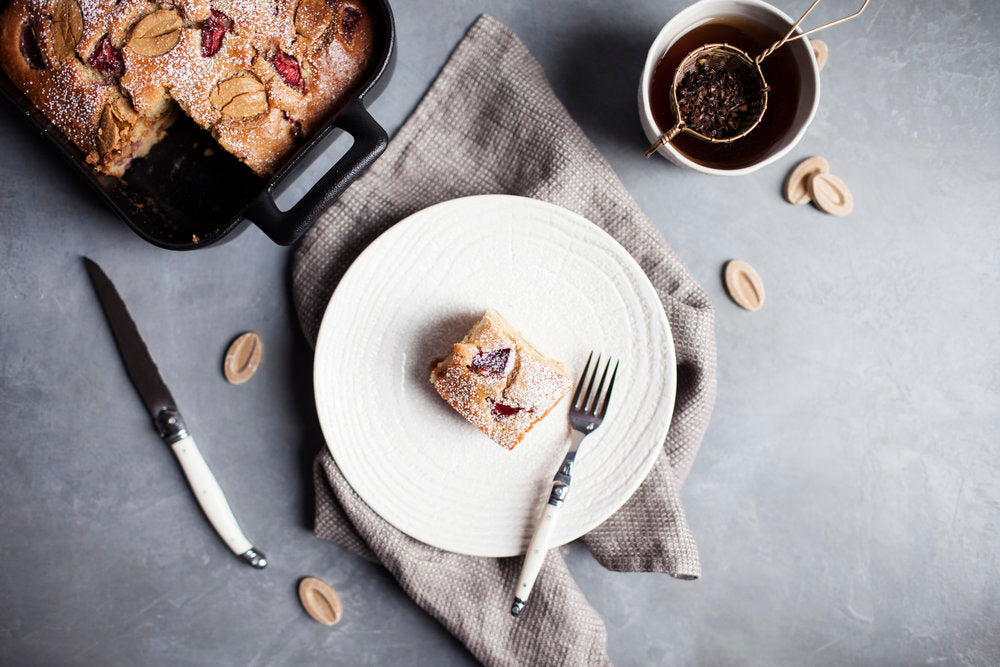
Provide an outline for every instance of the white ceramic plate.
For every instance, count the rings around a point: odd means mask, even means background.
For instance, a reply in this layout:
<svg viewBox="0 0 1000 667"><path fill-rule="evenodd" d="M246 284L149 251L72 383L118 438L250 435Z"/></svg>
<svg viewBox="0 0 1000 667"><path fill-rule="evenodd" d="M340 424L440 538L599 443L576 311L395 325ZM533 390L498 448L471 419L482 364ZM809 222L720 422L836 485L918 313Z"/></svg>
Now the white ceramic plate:
<svg viewBox="0 0 1000 667"><path fill-rule="evenodd" d="M655 462L670 424L676 388L676 366L671 332L659 298L638 264L612 237L582 217L560 207L528 198L488 195L452 200L417 212L386 231L360 255L338 285L323 318L316 347L314 377L317 412L329 450L351 486L370 507L402 532L438 548L478 556L514 556L525 550L555 472L569 443L567 395L511 452L494 443L447 405L430 385L428 367L435 358L443 357L488 308L495 308L544 353L565 363L575 384L591 348L622 360L606 423L584 441L553 546L574 540L606 520L633 494Z"/></svg>

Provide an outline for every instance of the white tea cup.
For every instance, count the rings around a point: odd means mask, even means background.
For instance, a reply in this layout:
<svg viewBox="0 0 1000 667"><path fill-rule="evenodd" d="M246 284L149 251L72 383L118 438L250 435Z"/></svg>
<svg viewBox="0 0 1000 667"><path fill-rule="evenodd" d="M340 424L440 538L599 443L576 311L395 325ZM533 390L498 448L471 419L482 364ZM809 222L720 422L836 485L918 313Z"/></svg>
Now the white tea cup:
<svg viewBox="0 0 1000 667"><path fill-rule="evenodd" d="M638 90L638 104L640 120L645 134L651 145L669 128L659 128L654 119L650 103L650 86L654 71L663 56L678 39L694 28L711 20L731 16L769 25L783 36L795 22L784 12L761 0L699 0L674 16L661 30L648 52ZM702 173L720 175L738 175L752 172L782 157L798 143L812 120L818 107L820 92L819 70L808 37L784 44L781 48L791 50L800 80L797 108L791 123L777 141L750 165L729 169L706 166L688 157L666 142L656 152L679 166Z"/></svg>

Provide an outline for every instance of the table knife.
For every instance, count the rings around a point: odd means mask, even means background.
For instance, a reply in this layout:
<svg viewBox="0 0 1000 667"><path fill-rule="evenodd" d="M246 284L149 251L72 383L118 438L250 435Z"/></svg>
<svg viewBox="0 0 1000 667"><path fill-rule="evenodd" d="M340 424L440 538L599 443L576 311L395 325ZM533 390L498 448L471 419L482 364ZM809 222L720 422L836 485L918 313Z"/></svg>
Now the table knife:
<svg viewBox="0 0 1000 667"><path fill-rule="evenodd" d="M178 459L192 490L209 521L230 550L252 566L261 570L268 564L266 558L244 535L219 484L201 454L194 440L187 430L184 421L147 348L115 287L100 267L85 256L83 260L109 323L127 372L151 416L156 430Z"/></svg>

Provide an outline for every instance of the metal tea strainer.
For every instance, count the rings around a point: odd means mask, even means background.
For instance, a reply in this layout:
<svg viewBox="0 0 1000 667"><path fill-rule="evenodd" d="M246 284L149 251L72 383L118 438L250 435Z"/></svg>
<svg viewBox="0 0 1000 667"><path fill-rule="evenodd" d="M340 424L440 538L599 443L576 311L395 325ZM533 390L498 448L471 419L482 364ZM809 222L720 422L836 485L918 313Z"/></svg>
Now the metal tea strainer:
<svg viewBox="0 0 1000 667"><path fill-rule="evenodd" d="M855 13L793 36L799 25L822 0L815 0L794 24L783 38L770 46L755 58L751 58L746 52L728 44L708 44L688 53L676 69L670 91L670 101L672 112L677 120L672 128L662 134L644 153L647 158L681 132L685 132L701 140L713 143L729 143L747 135L759 124L767 108L769 85L766 81L761 68L761 63L776 50L785 44L834 25L850 20L863 12L871 0L865 0L859 10ZM677 91L687 75L698 71L700 67L723 73L732 73L742 85L746 110L742 109L734 119L735 125L726 137L710 137L695 130L687 124L681 114Z"/></svg>

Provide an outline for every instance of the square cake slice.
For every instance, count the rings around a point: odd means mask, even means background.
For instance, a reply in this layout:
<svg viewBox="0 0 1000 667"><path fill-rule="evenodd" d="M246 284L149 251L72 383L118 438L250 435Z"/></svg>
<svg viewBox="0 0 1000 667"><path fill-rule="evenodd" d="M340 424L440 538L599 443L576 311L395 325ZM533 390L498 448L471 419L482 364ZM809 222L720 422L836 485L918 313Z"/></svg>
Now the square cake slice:
<svg viewBox="0 0 1000 667"><path fill-rule="evenodd" d="M432 366L430 379L438 392L451 406L489 437L507 449L513 449L530 429L550 411L571 386L562 364L541 354L495 310L488 310L446 358Z"/></svg>

